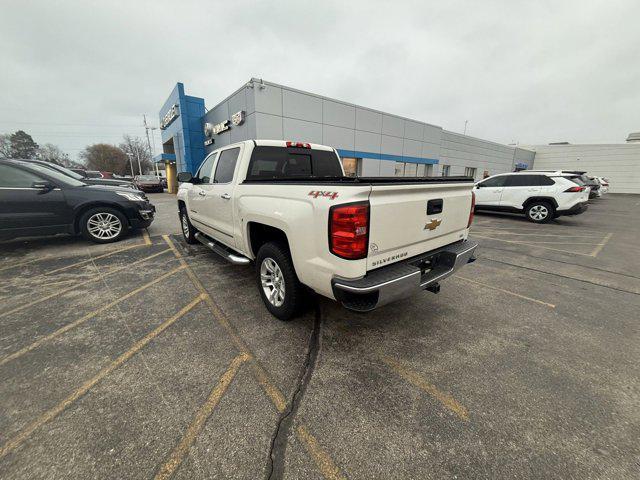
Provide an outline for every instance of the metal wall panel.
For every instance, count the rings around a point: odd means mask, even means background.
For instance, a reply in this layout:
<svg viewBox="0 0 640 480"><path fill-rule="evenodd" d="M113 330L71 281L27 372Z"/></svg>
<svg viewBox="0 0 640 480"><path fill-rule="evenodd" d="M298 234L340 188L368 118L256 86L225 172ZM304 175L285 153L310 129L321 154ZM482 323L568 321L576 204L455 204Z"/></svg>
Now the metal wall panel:
<svg viewBox="0 0 640 480"><path fill-rule="evenodd" d="M401 118L390 115L383 114L382 125L382 133L386 135L394 136L399 137L404 137L404 127L405 121Z"/></svg>
<svg viewBox="0 0 640 480"><path fill-rule="evenodd" d="M322 144L331 146L337 149L355 150L354 141L354 130L325 124L322 126L323 134Z"/></svg>
<svg viewBox="0 0 640 480"><path fill-rule="evenodd" d="M380 153L381 145L381 135L379 134L359 130L355 130L355 150L360 151L367 152Z"/></svg>
<svg viewBox="0 0 640 480"><path fill-rule="evenodd" d="M322 124L284 117L283 122L283 136L285 140L299 141L322 144Z"/></svg>
<svg viewBox="0 0 640 480"><path fill-rule="evenodd" d="M287 89L283 89L282 97L283 105L282 117L315 122L321 125L322 121L322 99L318 97L293 91Z"/></svg>
<svg viewBox="0 0 640 480"><path fill-rule="evenodd" d="M381 133L382 129L382 114L371 110L359 107L356 107L356 130L377 133Z"/></svg>
<svg viewBox="0 0 640 480"><path fill-rule="evenodd" d="M421 123L407 120L405 121L404 136L405 138L420 141L424 140L424 125Z"/></svg>
<svg viewBox="0 0 640 480"><path fill-rule="evenodd" d="M325 99L323 101L323 124L330 125L352 129L355 129L355 107L351 105Z"/></svg>
<svg viewBox="0 0 640 480"><path fill-rule="evenodd" d="M640 143L627 143L625 144L585 145L540 145L530 147L536 151L533 165L535 169L549 169L580 170L586 171L591 175L605 177L610 181L610 192L615 193L627 193L640 194Z"/></svg>
<svg viewBox="0 0 640 480"><path fill-rule="evenodd" d="M255 112L256 138L275 140L280 140L284 139L283 132L283 120L281 116L272 115L263 113Z"/></svg>
<svg viewBox="0 0 640 480"><path fill-rule="evenodd" d="M403 139L394 136L382 135L381 138L381 153L385 154L396 155L402 156L403 152Z"/></svg>
<svg viewBox="0 0 640 480"><path fill-rule="evenodd" d="M270 85L261 88L258 84L254 83L254 87L252 88L254 99L255 111L258 112L281 116L283 111L282 104L283 101L282 96L282 88Z"/></svg>

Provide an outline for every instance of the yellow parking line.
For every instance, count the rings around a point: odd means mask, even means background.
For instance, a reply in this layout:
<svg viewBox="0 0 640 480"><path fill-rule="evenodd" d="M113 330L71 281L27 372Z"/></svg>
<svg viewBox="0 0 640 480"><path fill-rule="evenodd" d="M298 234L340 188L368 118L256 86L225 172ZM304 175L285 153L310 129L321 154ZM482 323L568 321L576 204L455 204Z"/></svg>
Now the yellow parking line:
<svg viewBox="0 0 640 480"><path fill-rule="evenodd" d="M556 308L556 305L539 300L529 297L507 290L487 284L471 279L457 275L455 277L466 281L480 285L487 288L502 292L525 300L544 305L550 308Z"/></svg>
<svg viewBox="0 0 640 480"><path fill-rule="evenodd" d="M3 271L23 266L28 264L47 259L51 259L51 255L40 258L37 258L22 262L11 265L5 266L1 268L0 267L0 271Z"/></svg>
<svg viewBox="0 0 640 480"><path fill-rule="evenodd" d="M310 434L304 425L299 425L296 430L298 437L303 443L308 452L315 462L319 470L326 479L335 480L345 480L346 478L335 464L327 452L322 448L313 435Z"/></svg>
<svg viewBox="0 0 640 480"><path fill-rule="evenodd" d="M168 460L161 467L155 477L156 480L162 480L170 478L180 465L188 454L192 445L210 417L244 362L248 360L250 356L244 353L242 353L234 358L226 371L196 414L180 440L169 456Z"/></svg>
<svg viewBox="0 0 640 480"><path fill-rule="evenodd" d="M151 242L150 236L147 230L145 228L142 232L143 237L144 239L145 245L152 245L152 240Z"/></svg>
<svg viewBox="0 0 640 480"><path fill-rule="evenodd" d="M591 252L590 256L595 257L596 257L612 237L613 233L609 233L604 238L602 243L598 244L598 246Z"/></svg>
<svg viewBox="0 0 640 480"><path fill-rule="evenodd" d="M241 352L251 355L252 359L250 365L256 379L280 414L286 409L286 399L282 393L269 377L266 371L259 363L256 359L253 353L231 325L224 314L214 302L198 278L189 266L168 235L163 235L163 238L179 262L186 267L186 272L195 288L205 296L205 300L211 312L216 320L224 329L231 338L237 349Z"/></svg>
<svg viewBox="0 0 640 480"><path fill-rule="evenodd" d="M499 242L515 244L520 245L526 245L530 242L523 242L510 240L506 240L498 238L487 236L479 235L475 233L471 235L473 237L489 239L499 241ZM530 245L538 248L565 253L566 253L584 256L592 256L588 254L560 249L553 248L545 246L539 245Z"/></svg>
<svg viewBox="0 0 640 480"><path fill-rule="evenodd" d="M467 409L457 401L454 397L447 393L441 391L436 387L425 380L416 373L403 365L394 359L381 355L380 359L390 368L396 373L413 385L431 396L437 400L446 408L455 414L461 419L465 421L469 421L469 415Z"/></svg>
<svg viewBox="0 0 640 480"><path fill-rule="evenodd" d="M139 260L131 263L108 271L101 276L98 276L73 285L72 286L37 299L8 311L0 313L0 318L1 318L25 309L57 296L61 295L77 288L78 286L83 285L101 280L105 276L110 275L161 255L171 250L167 249Z"/></svg>
<svg viewBox="0 0 640 480"><path fill-rule="evenodd" d="M228 321L225 315L215 303L198 278L184 259L168 235L163 235L163 238L181 264L186 266L186 271L193 284L200 292L217 322L223 327L241 353L249 355L250 363L254 377L258 382L279 413L283 413L288 403L280 390L269 377L266 371L260 364L253 353ZM307 450L314 460L319 470L325 478L333 480L341 480L345 478L326 451L324 451L318 442L302 424L297 430L298 437L303 441Z"/></svg>
<svg viewBox="0 0 640 480"><path fill-rule="evenodd" d="M60 328L52 333L41 338L27 346L1 359L0 360L0 366L1 366L37 348L44 343L53 339L82 324L95 317L99 314L124 301L153 286L177 272L183 270L185 266L180 266L164 274L152 281L107 304Z"/></svg>
<svg viewBox="0 0 640 480"><path fill-rule="evenodd" d="M78 266L92 262L95 260L100 259L135 248L143 245L139 244L135 244L108 252L104 254L82 261L56 269L49 271L45 272L43 275L47 276Z"/></svg>
<svg viewBox="0 0 640 480"><path fill-rule="evenodd" d="M121 355L114 361L102 369L93 377L87 381L70 395L58 404L47 411L20 431L18 434L8 441L0 448L0 459L4 457L17 448L29 438L33 432L45 424L54 419L89 391L93 387L102 380L110 373L122 365L126 362L166 329L191 310L203 300L202 295L199 295L177 313L168 319L140 340L133 344L131 348Z"/></svg>

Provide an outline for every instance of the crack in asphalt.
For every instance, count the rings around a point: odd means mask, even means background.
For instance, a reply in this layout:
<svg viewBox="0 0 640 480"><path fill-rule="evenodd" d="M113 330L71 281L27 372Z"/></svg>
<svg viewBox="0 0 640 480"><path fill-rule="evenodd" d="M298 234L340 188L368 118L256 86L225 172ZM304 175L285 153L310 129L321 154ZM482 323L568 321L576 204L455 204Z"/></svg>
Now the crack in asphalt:
<svg viewBox="0 0 640 480"><path fill-rule="evenodd" d="M269 463L268 468L267 480L279 480L283 478L286 451L290 429L296 416L299 406L304 396L308 384L315 368L320 347L320 338L322 319L320 304L316 306L313 328L310 334L306 355L293 393L292 398L284 412L279 417L274 434L271 441L268 460Z"/></svg>

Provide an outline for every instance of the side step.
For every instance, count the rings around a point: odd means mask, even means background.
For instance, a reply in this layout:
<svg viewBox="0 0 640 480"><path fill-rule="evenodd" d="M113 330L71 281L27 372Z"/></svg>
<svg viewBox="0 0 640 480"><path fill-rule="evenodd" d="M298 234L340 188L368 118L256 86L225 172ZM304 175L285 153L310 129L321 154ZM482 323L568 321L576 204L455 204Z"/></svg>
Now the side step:
<svg viewBox="0 0 640 480"><path fill-rule="evenodd" d="M233 264L240 265L246 265L250 263L250 259L239 254L233 252L226 247L210 239L198 231L194 236L200 242L214 252L222 257L229 262Z"/></svg>

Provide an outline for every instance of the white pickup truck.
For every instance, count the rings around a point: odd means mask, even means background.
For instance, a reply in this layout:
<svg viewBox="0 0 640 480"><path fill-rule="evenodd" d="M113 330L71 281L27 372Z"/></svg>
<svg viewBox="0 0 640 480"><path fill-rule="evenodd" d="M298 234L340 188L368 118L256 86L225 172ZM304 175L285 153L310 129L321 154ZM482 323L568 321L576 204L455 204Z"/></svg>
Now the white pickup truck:
<svg viewBox="0 0 640 480"><path fill-rule="evenodd" d="M216 149L206 157L195 176L188 172L179 173L178 207L183 234L187 243L201 242L234 264L255 263L257 286L267 309L279 319L286 320L296 315L304 305L306 293L310 290L336 300L349 309L364 312L422 290L439 291L439 281L474 259L476 243L467 239L474 209L473 179L465 177L390 178L384 177L345 177L337 151L330 147L308 143L267 140L249 140Z"/></svg>

